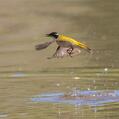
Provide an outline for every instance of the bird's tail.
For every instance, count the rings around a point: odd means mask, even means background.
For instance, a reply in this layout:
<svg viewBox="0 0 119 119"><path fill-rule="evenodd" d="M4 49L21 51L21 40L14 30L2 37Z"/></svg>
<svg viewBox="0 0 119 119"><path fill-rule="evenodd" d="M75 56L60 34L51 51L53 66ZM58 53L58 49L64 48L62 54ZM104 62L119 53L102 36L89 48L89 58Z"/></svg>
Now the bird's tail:
<svg viewBox="0 0 119 119"><path fill-rule="evenodd" d="M79 44L79 48L80 46L83 50L84 49L90 53L91 51L91 49L85 44L79 42L78 46Z"/></svg>

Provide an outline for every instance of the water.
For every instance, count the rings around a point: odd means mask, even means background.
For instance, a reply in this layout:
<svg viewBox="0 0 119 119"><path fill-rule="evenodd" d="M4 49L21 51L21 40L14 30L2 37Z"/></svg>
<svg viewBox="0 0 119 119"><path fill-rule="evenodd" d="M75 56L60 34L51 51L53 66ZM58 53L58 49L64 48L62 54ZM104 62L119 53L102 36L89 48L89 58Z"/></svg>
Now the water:
<svg viewBox="0 0 119 119"><path fill-rule="evenodd" d="M119 12L118 1L106 0L33 0L5 0L5 2L0 0L1 4L0 5L0 119L32 119L36 118L43 119L119 119L119 103L118 99L119 83L119 57L118 53L119 47L119 21ZM90 46L92 53L90 54L84 51L82 51L80 55L72 58L69 57L61 59L56 59L48 60L47 57L50 57L54 53L57 46L55 44L40 52L35 51L35 45L39 44L39 42L44 42L50 40L43 35L52 31L56 31L80 40Z"/></svg>
<svg viewBox="0 0 119 119"><path fill-rule="evenodd" d="M40 94L36 96L34 96L31 100L34 102L46 102L59 103L63 103L75 105L80 106L84 105L95 106L101 106L106 104L107 103L115 102L119 102L119 92L118 90L101 91L100 90L96 91L87 91L87 90L85 91L75 90L69 94L59 93L61 92L56 93L52 93Z"/></svg>
<svg viewBox="0 0 119 119"><path fill-rule="evenodd" d="M109 69L105 71L105 68L87 69L89 68L65 69L58 69L47 69L47 71L26 71L28 72L23 71L1 72L1 82L0 86L1 100L0 98L1 104L1 117L8 118L8 117L13 118L11 117L20 118L62 118L75 118L73 119L82 118L90 119L95 118L100 118L105 119L118 118L119 97L119 93L118 89L119 83L118 79L119 69Z"/></svg>

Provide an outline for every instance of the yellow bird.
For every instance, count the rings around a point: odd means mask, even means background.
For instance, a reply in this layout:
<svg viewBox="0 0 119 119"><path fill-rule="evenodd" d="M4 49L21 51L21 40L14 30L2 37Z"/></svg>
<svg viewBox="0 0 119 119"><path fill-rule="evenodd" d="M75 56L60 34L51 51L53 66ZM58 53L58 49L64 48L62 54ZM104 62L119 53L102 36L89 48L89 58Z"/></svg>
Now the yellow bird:
<svg viewBox="0 0 119 119"><path fill-rule="evenodd" d="M58 58L66 56L71 56L72 58L72 56L80 54L81 50L80 52L80 49L84 49L89 52L92 50L86 45L87 44L82 43L79 41L74 39L61 34L60 36L57 32L52 32L48 34L45 35L48 37L50 37L54 40L47 42L46 42L42 44L40 44L36 46L36 50L40 50L46 48L51 44L54 42L55 42L59 45L58 46L55 53L54 53L52 57L49 58L52 58L56 57Z"/></svg>

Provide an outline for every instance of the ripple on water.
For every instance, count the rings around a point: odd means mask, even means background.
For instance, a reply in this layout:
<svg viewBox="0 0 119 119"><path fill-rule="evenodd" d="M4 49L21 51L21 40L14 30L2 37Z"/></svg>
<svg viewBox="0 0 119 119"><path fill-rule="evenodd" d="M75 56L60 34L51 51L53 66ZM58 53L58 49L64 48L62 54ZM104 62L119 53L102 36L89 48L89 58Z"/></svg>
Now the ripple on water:
<svg viewBox="0 0 119 119"><path fill-rule="evenodd" d="M60 92L54 93L48 93L40 94L36 96L35 95L32 99L32 102L46 102L59 103L63 103L77 105L85 105L96 106L100 106L104 105L108 103L115 102L119 102L119 90L96 90L98 91L90 90L86 90L82 91L78 90L75 90L75 91L67 93Z"/></svg>

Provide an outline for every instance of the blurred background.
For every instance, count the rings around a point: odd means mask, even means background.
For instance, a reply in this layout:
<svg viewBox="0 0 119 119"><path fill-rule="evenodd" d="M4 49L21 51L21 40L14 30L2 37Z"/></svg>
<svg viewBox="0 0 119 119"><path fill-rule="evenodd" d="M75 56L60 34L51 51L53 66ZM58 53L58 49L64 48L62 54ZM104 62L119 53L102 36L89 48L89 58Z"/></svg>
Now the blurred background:
<svg viewBox="0 0 119 119"><path fill-rule="evenodd" d="M119 83L118 79L119 77L119 33L119 0L51 0L0 0L0 82L1 80L0 89L0 101L1 105L0 112L0 118L20 119L21 118L30 119L35 118L39 118L43 119L48 117L54 119L59 118L58 114L59 114L57 106L47 105L36 105L28 104L29 98L41 92L56 91L66 91L75 87L85 90L88 88L96 89L95 86L97 86L97 89L118 89ZM79 40L84 43L90 46L92 53L90 54L84 51L78 56L72 58L68 57L61 59L56 59L48 60L47 57L51 56L54 52L57 46L56 44L52 45L46 49L41 51L35 51L35 45L52 39L45 37L45 34L54 31L56 31ZM63 113L60 118L63 119L63 118L68 119L78 118L80 116L73 117L72 115L75 115L75 108L69 107L63 105L61 109ZM97 119L101 114L102 118L107 119L104 114L98 113ZM79 76L80 80L74 81L73 77ZM94 116L81 117L86 119L93 118L95 116L91 113ZM109 70L109 72L105 77L104 72ZM85 107L83 107L82 112L86 112ZM90 113L90 108L88 108L86 113ZM92 86L92 79L94 79L94 83ZM112 119L109 115L108 119ZM119 114L115 112L114 115ZM98 80L97 84L95 80ZM69 118L67 114L71 116ZM106 79L108 80L106 83ZM47 108L46 110L43 108ZM52 111L50 110L52 107ZM51 111L50 113L48 109Z"/></svg>
<svg viewBox="0 0 119 119"><path fill-rule="evenodd" d="M0 65L2 68L6 66L11 66L8 68L22 68L26 70L37 70L41 68L54 67L65 67L69 66L78 67L118 67L119 65L118 61L119 59L118 51L119 47L118 46L119 42L118 38L119 26L118 19L119 21L118 13L119 9L118 6L118 2L112 2L112 0L107 1L105 0L39 0L9 0L11 1L5 0L0 0L0 58ZM45 37L45 33L53 32L51 31L56 31L62 34L64 34L77 39L89 45L93 49L93 54L83 53L79 56L72 59L70 58L66 58L59 60L55 59L51 60L47 60L47 57L52 55L56 47L55 44L47 49L40 52L35 51L35 45L42 42L51 40ZM53 65L55 62L55 66Z"/></svg>

